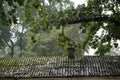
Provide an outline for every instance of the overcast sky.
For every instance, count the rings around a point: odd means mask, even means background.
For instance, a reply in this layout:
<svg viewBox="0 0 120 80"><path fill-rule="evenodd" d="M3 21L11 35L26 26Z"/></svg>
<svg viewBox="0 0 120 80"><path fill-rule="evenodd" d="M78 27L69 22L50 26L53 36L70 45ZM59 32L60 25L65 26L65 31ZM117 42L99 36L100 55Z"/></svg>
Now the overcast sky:
<svg viewBox="0 0 120 80"><path fill-rule="evenodd" d="M80 4L82 4L86 2L86 0L70 0L73 1L75 3L75 7Z"/></svg>

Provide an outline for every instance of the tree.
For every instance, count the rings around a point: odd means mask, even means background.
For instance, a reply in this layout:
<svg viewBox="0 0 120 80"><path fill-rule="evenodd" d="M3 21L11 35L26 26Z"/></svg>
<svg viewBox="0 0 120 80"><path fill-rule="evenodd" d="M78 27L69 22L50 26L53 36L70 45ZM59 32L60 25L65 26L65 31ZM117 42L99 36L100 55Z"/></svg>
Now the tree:
<svg viewBox="0 0 120 80"><path fill-rule="evenodd" d="M112 41L110 40L113 40L114 46L117 47L118 43L117 45L116 40L120 39L120 35L119 37L120 31L120 20L119 22L120 16L120 1L118 0L88 0L88 1L87 5L83 4L84 5L80 5L75 9L76 8L69 6L71 7L66 8L61 6L66 5L66 3L64 3L68 0L58 0L54 2L53 0L48 0L48 4L43 0L16 0L12 1L8 0L4 0L0 1L0 11L1 9L0 16L0 24L5 26L9 26L14 23L15 24L19 24L16 22L18 22L17 18L20 17L21 21L25 24L24 27L27 27L31 33L30 35L34 42L35 41L34 38L35 34L39 33L40 30L43 29L45 33L53 27L60 28L60 26L64 26L63 27L67 24L73 24L80 23L80 31L81 29L83 33L86 34L85 40L78 43L79 48L80 46L81 51L84 51L88 45L92 47L93 48L97 48L96 54L101 55L103 55L110 50L113 45L111 45ZM101 36L94 35L96 34L96 32L101 28L102 28L106 31L103 31ZM20 15L16 16L16 14L17 10L19 11ZM8 3L11 7L9 8L7 7ZM50 9L50 6L52 8L54 9ZM52 11L57 11L56 13ZM19 10L18 9L21 9L21 11ZM8 28L9 30L11 29L9 28ZM8 40L11 38L7 39ZM57 9L58 7L58 11Z"/></svg>
<svg viewBox="0 0 120 80"><path fill-rule="evenodd" d="M0 25L0 49L4 49L5 48L5 44L9 46L10 46L8 43L9 39L10 41L10 36L11 36L9 31L9 27L7 26Z"/></svg>
<svg viewBox="0 0 120 80"><path fill-rule="evenodd" d="M62 10L64 8L68 6L67 4L69 4L70 7L73 3L72 3L68 0L63 0L63 2L60 1L62 0L55 0L57 1L52 0L48 0L47 4L45 0L16 0L12 1L8 0L2 0L0 4L0 11L1 9L0 15L1 19L0 17L0 24L4 25L5 26L7 25L9 30L7 31L11 34L11 36L7 37L10 39L7 41L6 42L7 44L10 48L12 52L11 51L12 55L11 56L15 55L14 54L14 49L17 44L20 48L20 50L23 50L24 45L22 45L24 40L23 41L24 35L23 31L25 27L26 28L28 29L26 30L32 34L30 36L34 43L35 39L34 41L34 35L35 37L37 32L38 34L42 28L44 30L48 27L46 23L47 19L51 13L54 13L58 11L58 10ZM17 36L13 36L17 38L17 42L14 42L14 40L12 40L12 35L13 31L12 33L10 33L11 31L11 26L12 24L17 25L19 25L20 20L22 23L22 30L21 32L17 31L14 32L15 34ZM16 30L15 28L12 29ZM2 32L2 29L1 30Z"/></svg>
<svg viewBox="0 0 120 80"><path fill-rule="evenodd" d="M64 52L63 51L57 44L57 38L59 30L53 28L56 26L51 27L49 26L48 26L45 24L47 23L41 22L44 23L43 26L38 20L34 20L36 21L36 23L32 23L31 25L33 25L32 27L33 28L29 28L31 29L27 31L27 34L29 34L27 39L29 43L28 42L28 47L29 49L27 50L31 49L30 51L38 53L36 54L40 56L55 55L60 55ZM63 0L63 2L61 4L57 1L51 0L50 4L45 4L45 2L43 6L46 11L45 11L47 14L47 16L45 17L50 18L51 14L56 14L57 11L62 10L66 7L69 6L67 7L72 7L73 5L71 4L73 3L68 0ZM42 17L38 17L36 17L39 19ZM40 24L38 25L36 25L36 24ZM70 5L65 5L68 4ZM39 15L41 16L41 14ZM45 25L47 26L45 27ZM34 25L33 24L35 24L35 25Z"/></svg>
<svg viewBox="0 0 120 80"><path fill-rule="evenodd" d="M113 45L112 45L111 46L112 41L111 43L111 40L115 41L113 42L114 44L116 41L116 40L120 39L120 35L119 37L120 31L120 20L119 22L120 16L120 11L119 7L120 2L117 0L88 0L88 1L87 5L83 4L84 5L79 5L75 10L75 8L63 10L58 12L57 15L54 15L55 17L48 21L49 25L55 25L59 27L61 25L63 26L67 24L73 24L80 23L80 28L86 35L86 39L78 44L79 45L81 49L85 50L86 46L86 45L90 45L93 48L98 48L96 52L96 54L100 55L104 55L104 53L109 52ZM102 28L107 32L105 33L103 32L101 36L94 35L96 34L96 32L101 28ZM117 43L113 46L116 46L116 48L118 44ZM63 16L60 18L58 17ZM59 24L56 24L57 23Z"/></svg>
<svg viewBox="0 0 120 80"><path fill-rule="evenodd" d="M0 33L1 38L0 39L1 43L0 47L3 49L8 46L10 49L12 51L8 53L11 53L9 54L12 58L14 55L14 51L16 50L14 50L17 45L19 46L22 51L22 47L23 47L22 45L23 41L22 37L23 39L24 28L25 27L21 26L22 30L21 33L19 30L20 26L18 26L22 23L18 23L21 21L19 20L18 19L20 14L18 13L20 10L21 9L17 6L19 6L18 4L11 1L6 1L2 0L0 4L1 4L0 7L1 5L0 9L2 10L0 13L1 17L0 24L1 26L0 27L1 35ZM20 39L20 43L22 44L17 44Z"/></svg>

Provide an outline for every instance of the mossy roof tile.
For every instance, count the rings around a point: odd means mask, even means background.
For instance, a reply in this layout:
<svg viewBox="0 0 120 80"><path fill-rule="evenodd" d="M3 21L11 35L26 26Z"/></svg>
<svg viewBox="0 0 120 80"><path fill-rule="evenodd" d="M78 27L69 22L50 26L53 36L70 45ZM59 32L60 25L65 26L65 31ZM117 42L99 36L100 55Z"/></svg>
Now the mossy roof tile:
<svg viewBox="0 0 120 80"><path fill-rule="evenodd" d="M59 57L55 56L57 57L35 57L17 58L0 58L0 77L27 77L25 78L34 77L69 77L67 76L74 77L78 76L99 77L113 77L120 76L120 56L92 56L76 57L76 58L71 60L66 57Z"/></svg>

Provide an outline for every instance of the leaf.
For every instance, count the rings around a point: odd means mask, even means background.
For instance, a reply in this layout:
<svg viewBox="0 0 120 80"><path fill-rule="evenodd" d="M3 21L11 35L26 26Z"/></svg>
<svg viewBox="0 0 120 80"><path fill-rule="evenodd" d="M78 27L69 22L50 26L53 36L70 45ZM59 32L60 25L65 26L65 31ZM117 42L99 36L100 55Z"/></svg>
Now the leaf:
<svg viewBox="0 0 120 80"><path fill-rule="evenodd" d="M48 0L49 3L53 1L52 0Z"/></svg>
<svg viewBox="0 0 120 80"><path fill-rule="evenodd" d="M61 2L63 0L58 0L56 1Z"/></svg>
<svg viewBox="0 0 120 80"><path fill-rule="evenodd" d="M118 47L118 43L114 43L115 48L117 48Z"/></svg>

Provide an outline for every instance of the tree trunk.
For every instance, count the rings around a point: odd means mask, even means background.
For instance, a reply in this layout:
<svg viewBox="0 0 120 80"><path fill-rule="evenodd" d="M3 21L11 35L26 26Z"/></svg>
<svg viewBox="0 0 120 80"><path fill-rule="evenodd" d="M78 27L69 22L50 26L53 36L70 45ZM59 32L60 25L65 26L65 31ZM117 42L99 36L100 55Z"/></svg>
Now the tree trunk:
<svg viewBox="0 0 120 80"><path fill-rule="evenodd" d="M68 58L71 59L75 59L75 50L76 52L75 48L71 48L71 47L67 49L68 53Z"/></svg>
<svg viewBox="0 0 120 80"><path fill-rule="evenodd" d="M14 55L14 50L15 46L12 40L10 39L9 39L11 43L11 45L5 40L3 40L8 46L11 50L10 54L9 54L12 58Z"/></svg>
<svg viewBox="0 0 120 80"><path fill-rule="evenodd" d="M10 39L11 45L10 47L11 51L10 56L13 57L14 55L14 50L15 46L13 41Z"/></svg>
<svg viewBox="0 0 120 80"><path fill-rule="evenodd" d="M22 34L21 33L20 44L20 51L24 50L23 49L22 45L23 47L22 43L23 44L22 40L23 42L22 38ZM22 57L22 53L21 51L19 57Z"/></svg>
<svg viewBox="0 0 120 80"><path fill-rule="evenodd" d="M13 57L14 55L14 47L12 45L11 50L10 56Z"/></svg>
<svg viewBox="0 0 120 80"><path fill-rule="evenodd" d="M24 27L22 27L22 31L20 35L20 46L19 44L20 48L20 51L24 50L23 49L23 35ZM21 51L19 57L22 57L22 53Z"/></svg>

